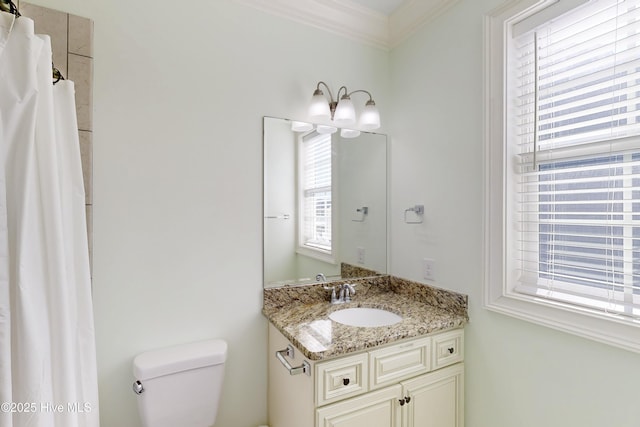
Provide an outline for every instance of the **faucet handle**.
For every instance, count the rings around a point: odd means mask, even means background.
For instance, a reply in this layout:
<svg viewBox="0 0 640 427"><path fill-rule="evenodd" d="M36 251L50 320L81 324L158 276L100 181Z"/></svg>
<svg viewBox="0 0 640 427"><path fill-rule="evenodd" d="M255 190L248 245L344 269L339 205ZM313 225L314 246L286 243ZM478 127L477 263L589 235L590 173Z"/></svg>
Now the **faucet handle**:
<svg viewBox="0 0 640 427"><path fill-rule="evenodd" d="M341 295L343 295L343 301L346 302L350 302L351 300L351 295L355 295L355 284L344 283L342 286Z"/></svg>
<svg viewBox="0 0 640 427"><path fill-rule="evenodd" d="M334 304L338 302L338 300L335 287L330 287L331 289L331 303ZM329 287L325 287L325 289L328 289Z"/></svg>

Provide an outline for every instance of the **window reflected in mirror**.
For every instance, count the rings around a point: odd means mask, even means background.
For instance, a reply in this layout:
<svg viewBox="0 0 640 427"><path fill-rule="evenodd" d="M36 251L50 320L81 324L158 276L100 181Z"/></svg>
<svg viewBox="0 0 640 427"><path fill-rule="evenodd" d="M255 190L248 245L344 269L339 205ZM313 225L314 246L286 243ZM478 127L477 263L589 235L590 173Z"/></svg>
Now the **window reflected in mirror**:
<svg viewBox="0 0 640 427"><path fill-rule="evenodd" d="M387 273L387 136L380 134L363 132L356 138L342 138L339 133L323 134L315 130L293 131L291 120L265 117L263 134L264 164L264 286L313 283L319 273L329 281L343 278L362 277Z"/></svg>

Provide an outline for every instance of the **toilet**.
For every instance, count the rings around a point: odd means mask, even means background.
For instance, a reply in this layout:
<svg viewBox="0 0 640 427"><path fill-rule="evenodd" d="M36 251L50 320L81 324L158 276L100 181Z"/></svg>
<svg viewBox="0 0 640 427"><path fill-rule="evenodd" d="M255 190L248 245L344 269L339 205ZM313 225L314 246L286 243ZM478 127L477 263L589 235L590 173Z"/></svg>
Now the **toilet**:
<svg viewBox="0 0 640 427"><path fill-rule="evenodd" d="M223 340L217 339L175 346L142 353L135 357L133 364L134 381L133 388L137 396L138 409L144 427L212 427L215 421L220 398L224 375L224 368L227 352L227 343Z"/></svg>

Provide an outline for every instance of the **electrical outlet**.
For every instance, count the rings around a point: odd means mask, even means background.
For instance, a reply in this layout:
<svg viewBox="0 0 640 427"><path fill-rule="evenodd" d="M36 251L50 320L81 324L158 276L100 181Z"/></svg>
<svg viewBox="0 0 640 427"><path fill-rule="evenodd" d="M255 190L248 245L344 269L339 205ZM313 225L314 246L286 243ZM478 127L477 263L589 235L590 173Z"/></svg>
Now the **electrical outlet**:
<svg viewBox="0 0 640 427"><path fill-rule="evenodd" d="M423 278L429 280L434 281L435 279L434 268L434 260L432 259L424 258L423 261Z"/></svg>
<svg viewBox="0 0 640 427"><path fill-rule="evenodd" d="M357 262L360 264L364 264L365 262L365 249L362 247L358 247L357 250Z"/></svg>

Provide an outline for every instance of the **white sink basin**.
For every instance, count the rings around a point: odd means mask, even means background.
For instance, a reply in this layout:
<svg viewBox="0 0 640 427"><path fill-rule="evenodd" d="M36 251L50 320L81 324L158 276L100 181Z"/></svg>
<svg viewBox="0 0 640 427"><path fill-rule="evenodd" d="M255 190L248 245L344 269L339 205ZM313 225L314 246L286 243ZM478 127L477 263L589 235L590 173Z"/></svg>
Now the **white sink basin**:
<svg viewBox="0 0 640 427"><path fill-rule="evenodd" d="M394 313L381 309L357 307L359 308L349 308L336 311L330 314L329 318L336 322L351 326L364 327L379 327L392 325L401 321L402 317Z"/></svg>

